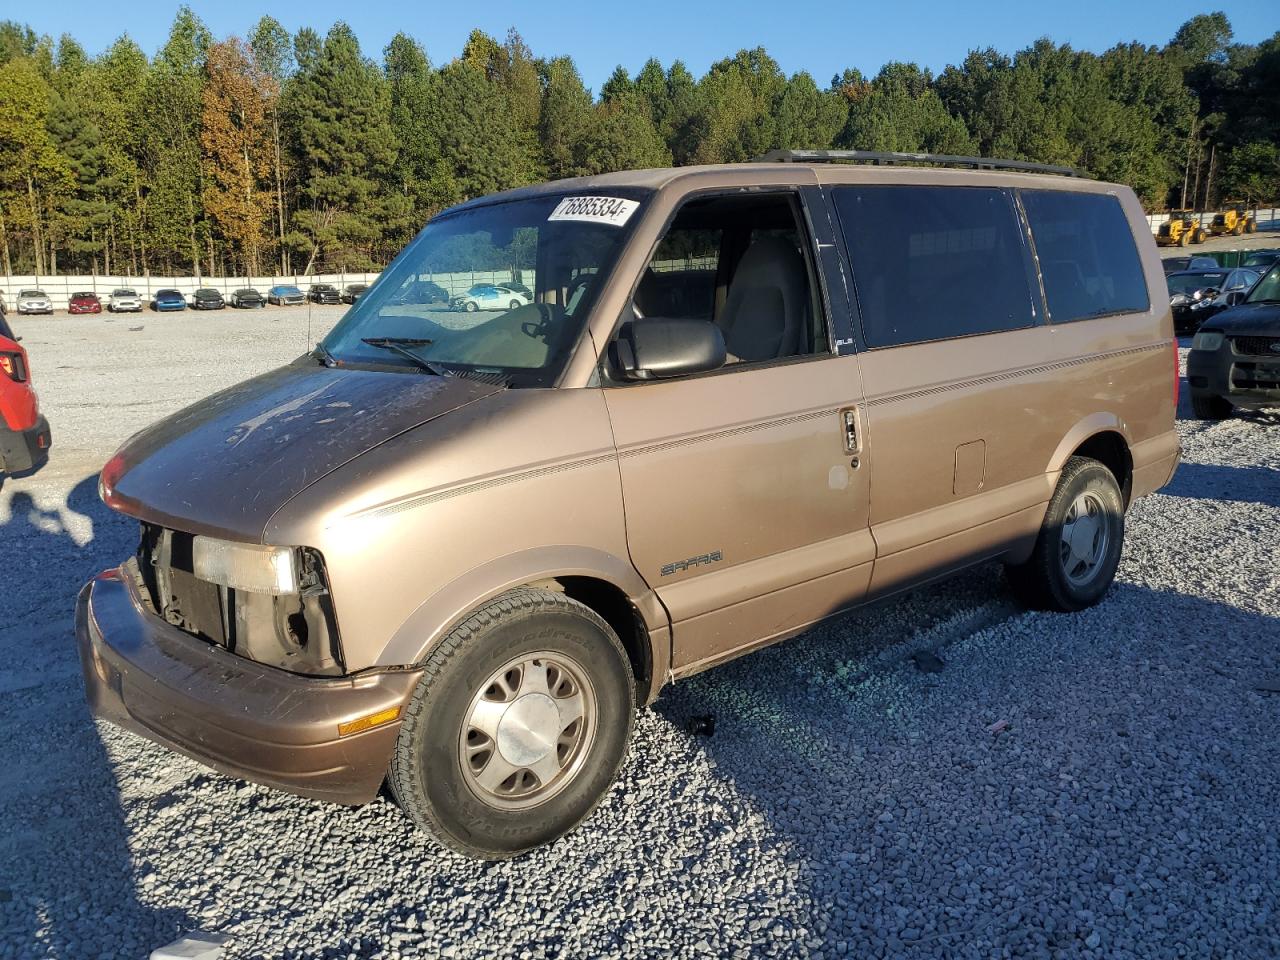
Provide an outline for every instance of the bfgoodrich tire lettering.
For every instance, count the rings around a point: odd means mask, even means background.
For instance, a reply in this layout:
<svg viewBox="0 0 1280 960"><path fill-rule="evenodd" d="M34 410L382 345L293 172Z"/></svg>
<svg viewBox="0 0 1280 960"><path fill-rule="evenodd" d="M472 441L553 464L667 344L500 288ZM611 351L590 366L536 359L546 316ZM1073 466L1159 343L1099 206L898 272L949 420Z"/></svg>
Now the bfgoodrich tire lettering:
<svg viewBox="0 0 1280 960"><path fill-rule="evenodd" d="M1030 559L1023 564L1006 566L1007 577L1016 594L1031 608L1066 612L1079 611L1100 601L1111 585L1120 558L1124 531L1124 503L1115 477L1106 466L1088 457L1071 457L1064 466Z"/></svg>
<svg viewBox="0 0 1280 960"><path fill-rule="evenodd" d="M484 859L508 858L563 836L584 820L608 790L623 759L634 722L635 684L625 651L610 626L586 606L552 591L518 589L487 602L449 632L426 659L424 676L407 707L388 776L394 796L414 823L451 849L468 856ZM464 766L465 725L478 695L505 664L523 662L544 652L572 664L595 691L594 730L570 777L541 803L506 808L486 801Z"/></svg>

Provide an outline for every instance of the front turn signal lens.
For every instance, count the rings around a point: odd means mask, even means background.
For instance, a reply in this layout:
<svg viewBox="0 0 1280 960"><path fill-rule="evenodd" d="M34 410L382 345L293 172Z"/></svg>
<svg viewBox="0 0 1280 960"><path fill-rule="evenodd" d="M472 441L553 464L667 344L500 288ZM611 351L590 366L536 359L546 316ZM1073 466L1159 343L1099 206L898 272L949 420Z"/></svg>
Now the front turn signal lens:
<svg viewBox="0 0 1280 960"><path fill-rule="evenodd" d="M401 706L394 706L339 725L338 730L339 736L343 737L387 724L396 720L400 716Z"/></svg>

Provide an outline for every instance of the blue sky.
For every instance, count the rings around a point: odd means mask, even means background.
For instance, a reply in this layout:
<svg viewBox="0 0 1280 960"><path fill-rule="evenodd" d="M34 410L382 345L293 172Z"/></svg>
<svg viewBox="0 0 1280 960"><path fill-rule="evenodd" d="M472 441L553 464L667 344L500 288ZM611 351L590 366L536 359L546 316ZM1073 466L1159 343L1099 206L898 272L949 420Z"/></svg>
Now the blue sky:
<svg viewBox="0 0 1280 960"><path fill-rule="evenodd" d="M1061 3L1026 0L763 0L645 0L627 3L542 0L404 3L310 0L306 3L283 3L278 0L191 0L190 5L218 36L245 33L262 13L270 13L291 30L310 25L323 32L336 20L344 19L354 28L367 55L379 58L389 38L401 29L418 39L437 65L455 57L474 26L501 38L514 25L538 56L572 55L589 87L597 90L619 62L634 73L651 54L667 64L679 57L699 76L711 63L742 48L763 45L788 74L807 69L822 86L847 65L872 75L888 60L914 61L935 70L961 60L969 49L991 46L1010 53L1043 36L1096 52L1124 40L1163 45L1191 15L1221 8L1229 15L1238 41L1257 42L1280 30L1280 2L1269 0L1073 0ZM44 0L10 7L0 15L26 22L42 34L71 33L94 54L126 30L150 54L162 43L178 4L172 0L130 0L126 3Z"/></svg>

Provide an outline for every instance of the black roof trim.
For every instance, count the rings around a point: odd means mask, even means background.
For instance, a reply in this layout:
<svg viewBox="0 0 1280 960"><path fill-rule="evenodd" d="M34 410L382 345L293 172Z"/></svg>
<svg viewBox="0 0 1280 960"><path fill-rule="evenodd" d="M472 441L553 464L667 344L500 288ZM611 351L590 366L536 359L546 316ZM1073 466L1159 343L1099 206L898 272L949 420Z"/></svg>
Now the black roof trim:
<svg viewBox="0 0 1280 960"><path fill-rule="evenodd" d="M919 153L862 151L857 150L774 150L753 158L751 162L861 162L879 165L928 164L943 166L969 167L975 169L998 169L1051 174L1072 177L1084 177L1082 173L1070 167L1016 160Z"/></svg>

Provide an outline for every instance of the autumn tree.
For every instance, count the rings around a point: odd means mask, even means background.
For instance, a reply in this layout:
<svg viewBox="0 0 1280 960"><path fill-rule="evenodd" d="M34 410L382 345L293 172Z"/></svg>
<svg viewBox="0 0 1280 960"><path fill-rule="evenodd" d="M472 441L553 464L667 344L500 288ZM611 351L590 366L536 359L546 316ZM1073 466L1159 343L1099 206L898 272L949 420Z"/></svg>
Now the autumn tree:
<svg viewBox="0 0 1280 960"><path fill-rule="evenodd" d="M211 45L206 56L207 80L203 87L200 139L203 155L203 208L248 275L260 272L260 254L267 241L266 224L271 208L270 176L273 156L267 126L269 83L252 61L252 51L242 42L233 39Z"/></svg>

